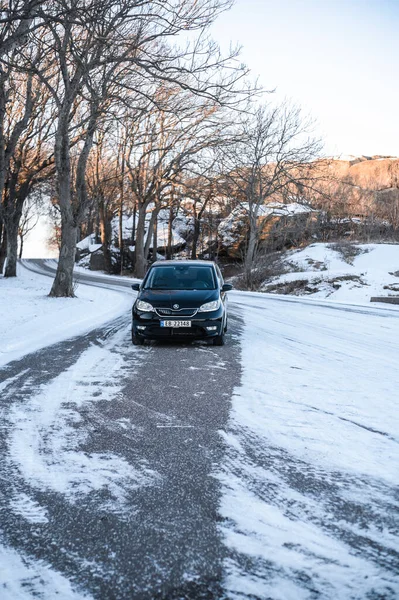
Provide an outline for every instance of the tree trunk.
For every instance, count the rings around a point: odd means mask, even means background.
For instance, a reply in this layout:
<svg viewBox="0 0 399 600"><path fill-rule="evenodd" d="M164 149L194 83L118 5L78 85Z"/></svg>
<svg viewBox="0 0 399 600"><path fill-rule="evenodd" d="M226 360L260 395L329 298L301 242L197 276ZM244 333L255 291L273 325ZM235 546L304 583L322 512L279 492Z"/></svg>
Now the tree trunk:
<svg viewBox="0 0 399 600"><path fill-rule="evenodd" d="M133 249L133 251L131 255L132 265L132 269L134 272L135 267L136 253L135 248L136 228L136 219L137 213L136 202L134 202L133 213L132 234L131 241L131 245Z"/></svg>
<svg viewBox="0 0 399 600"><path fill-rule="evenodd" d="M251 289L253 281L252 271L256 253L258 233L257 228L257 219L250 215L249 220L249 233L247 249L245 257L244 265L244 269L246 284L249 289Z"/></svg>
<svg viewBox="0 0 399 600"><path fill-rule="evenodd" d="M70 145L69 133L70 117L74 97L72 90L66 97L59 114L57 131L55 137L55 161L57 177L57 187L61 216L61 245L56 276L49 296L56 297L74 297L73 273L75 260L78 226L88 205L85 174L88 157L93 142L96 120L96 106L92 106L84 144L79 156L76 171L76 181L75 185L77 200L74 207L72 200L72 188Z"/></svg>
<svg viewBox="0 0 399 600"><path fill-rule="evenodd" d="M157 218L157 217L159 210L155 209L154 209L151 214L150 222L149 223L147 235L144 248L144 257L146 261L147 262L149 255L154 228L154 224Z"/></svg>
<svg viewBox="0 0 399 600"><path fill-rule="evenodd" d="M119 218L119 239L120 261L120 274L123 275L123 218L124 196L124 188L125 166L125 161L124 154L122 154L121 180L120 187L120 195Z"/></svg>
<svg viewBox="0 0 399 600"><path fill-rule="evenodd" d="M5 154L6 154L6 142L4 129L5 123L6 109L7 99L7 95L5 87L6 85L7 76L1 65L0 68L0 204L3 200L3 194L5 186L5 182L7 169Z"/></svg>
<svg viewBox="0 0 399 600"><path fill-rule="evenodd" d="M152 261L154 262L157 260L158 244L157 245L158 239L158 221L157 214L155 217L153 229L153 248Z"/></svg>
<svg viewBox="0 0 399 600"><path fill-rule="evenodd" d="M69 106L67 102L59 116L58 126L55 138L55 160L57 176L57 187L61 216L61 244L56 275L49 295L52 297L75 297L73 282L73 273L75 260L77 233L77 224L73 210L71 194L71 169L69 135L69 118L71 105Z"/></svg>
<svg viewBox="0 0 399 600"><path fill-rule="evenodd" d="M4 276L7 277L16 277L17 273L16 270L18 254L18 228L19 220L13 219L6 223L7 237L7 258Z"/></svg>
<svg viewBox="0 0 399 600"><path fill-rule="evenodd" d="M175 218L173 206L171 206L169 210L168 231L167 249L166 254L166 259L171 261L172 257L172 253L173 231L173 223Z"/></svg>
<svg viewBox="0 0 399 600"><path fill-rule="evenodd" d="M191 259L196 259L197 257L197 247L200 234L200 219L199 219L194 210L194 227L192 243L191 255Z"/></svg>
<svg viewBox="0 0 399 600"><path fill-rule="evenodd" d="M121 199L121 201L119 209L119 239L120 263L120 275L123 275L123 199Z"/></svg>
<svg viewBox="0 0 399 600"><path fill-rule="evenodd" d="M21 234L19 234L20 242L19 259L20 260L22 259L23 251L24 240L24 236Z"/></svg>
<svg viewBox="0 0 399 600"><path fill-rule="evenodd" d="M198 242L200 236L201 230L201 224L203 215L205 211L207 205L212 195L208 195L198 213L197 214L196 206L195 202L193 206L193 211L194 227L192 245L191 258L196 260L197 256L197 252Z"/></svg>
<svg viewBox="0 0 399 600"><path fill-rule="evenodd" d="M104 267L106 272L111 273L112 271L112 263L110 249L110 244L109 233L110 229L107 217L107 212L105 206L104 200L102 198L99 202L99 220L100 240L102 245L104 257Z"/></svg>
<svg viewBox="0 0 399 600"><path fill-rule="evenodd" d="M64 221L61 232L61 247L56 275L51 291L49 295L53 297L75 297L73 281L73 271L74 267L77 238L77 228L74 224L67 221Z"/></svg>
<svg viewBox="0 0 399 600"><path fill-rule="evenodd" d="M4 264L6 258L7 248L7 239L5 227L3 222L1 220L0 222L0 276L3 272Z"/></svg>
<svg viewBox="0 0 399 600"><path fill-rule="evenodd" d="M145 231L145 227L146 205L143 204L138 206L138 214L136 234L135 247L135 257L134 276L138 278L143 278L145 274L146 270L146 262L144 244Z"/></svg>
<svg viewBox="0 0 399 600"><path fill-rule="evenodd" d="M136 203L134 203L133 212L132 234L132 245L133 247L135 243L136 233L136 222L137 210Z"/></svg>

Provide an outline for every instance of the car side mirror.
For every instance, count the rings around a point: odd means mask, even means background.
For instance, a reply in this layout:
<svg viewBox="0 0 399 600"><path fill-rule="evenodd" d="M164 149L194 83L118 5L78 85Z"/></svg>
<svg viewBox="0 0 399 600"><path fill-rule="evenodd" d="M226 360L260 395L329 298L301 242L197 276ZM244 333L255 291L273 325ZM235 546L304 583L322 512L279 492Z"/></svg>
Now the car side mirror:
<svg viewBox="0 0 399 600"><path fill-rule="evenodd" d="M230 284L226 283L224 284L223 284L222 288L222 292L226 292L229 291L233 289L233 286Z"/></svg>
<svg viewBox="0 0 399 600"><path fill-rule="evenodd" d="M131 285L132 290L136 291L140 291L140 285L139 283L135 283Z"/></svg>

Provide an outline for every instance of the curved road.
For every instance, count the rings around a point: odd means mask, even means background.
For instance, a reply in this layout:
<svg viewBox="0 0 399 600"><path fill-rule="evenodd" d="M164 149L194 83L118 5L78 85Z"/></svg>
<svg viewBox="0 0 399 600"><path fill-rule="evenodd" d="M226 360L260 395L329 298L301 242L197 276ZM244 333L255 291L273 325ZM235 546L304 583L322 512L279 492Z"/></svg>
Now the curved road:
<svg viewBox="0 0 399 600"><path fill-rule="evenodd" d="M75 391L86 384L87 394L84 403L76 407L64 424L83 432L80 448L88 456L123 457L123 464L138 465L138 484L125 490L122 484L111 489L112 481L83 501L79 494L71 498L50 489L41 491L21 477L20 465L8 464L0 479L1 528L9 545L27 555L35 555L48 562L80 588L101 599L149 598L221 598L221 565L226 553L218 529L219 519L220 485L214 477L223 452L220 430L226 428L233 388L240 383L240 352L237 336L240 326L240 316L230 313L230 329L235 335L228 333L226 346L219 348L200 343L171 345L158 343L142 348L132 348L130 338L130 315L84 336L57 344L9 364L0 373L12 382L6 387L6 397L18 402L29 402L41 387L50 384L78 365L79 376L72 382ZM109 373L110 394L104 394L93 385L92 371L79 366L79 362L94 344L122 357L123 367ZM11 495L29 498L31 505L44 508L45 523L16 516L8 503ZM78 282L109 287L129 287L131 282L77 272ZM54 269L45 261L24 261L25 267L41 274L54 275ZM0 429L3 457L7 452L8 427ZM52 460L56 460L52 441L40 451L49 453ZM57 436L57 423L52 423L53 434Z"/></svg>

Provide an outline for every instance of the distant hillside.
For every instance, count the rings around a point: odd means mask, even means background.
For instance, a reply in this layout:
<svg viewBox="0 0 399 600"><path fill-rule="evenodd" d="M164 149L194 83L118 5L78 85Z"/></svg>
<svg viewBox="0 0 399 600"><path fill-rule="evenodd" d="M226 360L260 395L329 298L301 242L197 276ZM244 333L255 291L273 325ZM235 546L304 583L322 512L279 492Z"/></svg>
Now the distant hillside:
<svg viewBox="0 0 399 600"><path fill-rule="evenodd" d="M363 188L378 191L399 188L399 157L374 156L370 157L364 156L359 157L349 157L332 159L330 163L330 170L336 176L342 179L350 179L357 185Z"/></svg>
<svg viewBox="0 0 399 600"><path fill-rule="evenodd" d="M335 179L336 195L345 195L354 212L368 212L374 207L378 209L385 206L399 203L399 158L384 156L362 156L358 157L343 157L320 161L320 169L329 177Z"/></svg>

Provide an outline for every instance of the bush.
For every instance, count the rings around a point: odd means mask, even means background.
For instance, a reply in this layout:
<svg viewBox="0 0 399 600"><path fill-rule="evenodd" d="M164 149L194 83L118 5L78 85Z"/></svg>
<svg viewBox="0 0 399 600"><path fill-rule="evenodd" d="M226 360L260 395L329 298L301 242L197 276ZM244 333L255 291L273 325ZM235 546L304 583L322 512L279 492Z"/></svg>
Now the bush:
<svg viewBox="0 0 399 600"><path fill-rule="evenodd" d="M353 262L356 256L357 256L368 251L361 248L348 241L341 241L329 245L328 247L333 250L340 254L345 262L350 265L353 265Z"/></svg>

